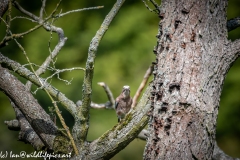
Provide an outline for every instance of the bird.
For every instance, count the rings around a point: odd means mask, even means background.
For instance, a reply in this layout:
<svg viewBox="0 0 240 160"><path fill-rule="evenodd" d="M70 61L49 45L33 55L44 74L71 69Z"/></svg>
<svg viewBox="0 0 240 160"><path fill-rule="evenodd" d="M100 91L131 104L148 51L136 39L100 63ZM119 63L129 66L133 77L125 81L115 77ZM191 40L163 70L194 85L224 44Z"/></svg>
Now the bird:
<svg viewBox="0 0 240 160"><path fill-rule="evenodd" d="M132 98L130 96L130 86L126 85L124 85L121 94L116 98L115 103L115 108L118 119L118 122L120 122L125 116L127 114L131 108L132 102Z"/></svg>

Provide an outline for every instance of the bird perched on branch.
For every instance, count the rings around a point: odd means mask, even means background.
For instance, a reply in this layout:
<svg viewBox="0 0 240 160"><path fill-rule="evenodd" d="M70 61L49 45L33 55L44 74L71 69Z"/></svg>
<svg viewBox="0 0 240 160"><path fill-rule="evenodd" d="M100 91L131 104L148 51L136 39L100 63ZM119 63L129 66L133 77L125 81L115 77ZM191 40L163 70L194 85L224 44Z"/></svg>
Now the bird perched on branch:
<svg viewBox="0 0 240 160"><path fill-rule="evenodd" d="M121 94L116 98L115 103L115 107L116 113L118 117L118 122L120 122L125 116L129 111L131 108L132 102L132 98L130 96L130 87L128 86L123 86L123 88Z"/></svg>

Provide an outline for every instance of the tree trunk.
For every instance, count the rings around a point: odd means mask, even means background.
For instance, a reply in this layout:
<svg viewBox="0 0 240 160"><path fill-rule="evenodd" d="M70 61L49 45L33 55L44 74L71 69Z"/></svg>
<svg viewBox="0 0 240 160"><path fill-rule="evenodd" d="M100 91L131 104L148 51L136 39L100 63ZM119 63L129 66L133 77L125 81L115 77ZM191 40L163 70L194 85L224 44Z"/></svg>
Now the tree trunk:
<svg viewBox="0 0 240 160"><path fill-rule="evenodd" d="M161 19L159 26L158 41L154 51L156 55L156 63L154 73L154 81L152 95L152 108L150 114L149 128L150 134L145 150L144 159L208 159L212 159L215 142L216 124L219 106L220 97L225 76L231 65L236 59L238 55L236 53L239 48L235 49L233 43L227 40L227 18L226 14L227 8L227 0L162 0L159 15Z"/></svg>

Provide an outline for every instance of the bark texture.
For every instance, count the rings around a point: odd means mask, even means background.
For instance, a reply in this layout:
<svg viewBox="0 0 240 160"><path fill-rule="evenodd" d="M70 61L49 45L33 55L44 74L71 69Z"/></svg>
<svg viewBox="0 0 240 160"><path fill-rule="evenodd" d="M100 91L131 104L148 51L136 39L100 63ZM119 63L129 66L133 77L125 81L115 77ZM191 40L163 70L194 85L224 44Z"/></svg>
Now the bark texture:
<svg viewBox="0 0 240 160"><path fill-rule="evenodd" d="M53 148L54 140L58 133L58 130L56 126L51 120L49 116L38 103L34 97L32 95L18 79L11 74L9 72L7 69L1 67L1 64L0 67L0 88L12 101L17 106L19 106L20 110L31 126L41 139L45 146L46 146L51 149Z"/></svg>
<svg viewBox="0 0 240 160"><path fill-rule="evenodd" d="M227 0L204 0L200 1L196 0L163 0L161 3L159 16L161 19L159 24L158 39L157 45L154 50L156 57L156 63L154 71L154 81L152 95L152 106L150 114L149 128L150 134L145 150L144 157L146 159L208 159L212 159L215 143L216 123L218 112L220 97L225 76L229 69L232 63L238 57L239 47L237 47L227 40L227 30L226 26L227 22L226 14L227 6Z"/></svg>

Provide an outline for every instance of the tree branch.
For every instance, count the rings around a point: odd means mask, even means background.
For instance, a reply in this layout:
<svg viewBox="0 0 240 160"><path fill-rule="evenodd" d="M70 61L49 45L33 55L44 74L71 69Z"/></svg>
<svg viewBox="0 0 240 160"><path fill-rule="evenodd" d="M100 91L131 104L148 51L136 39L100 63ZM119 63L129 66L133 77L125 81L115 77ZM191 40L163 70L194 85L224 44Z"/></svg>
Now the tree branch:
<svg viewBox="0 0 240 160"><path fill-rule="evenodd" d="M149 136L149 131L145 129L144 129L138 134L138 138L142 140L147 140L147 139Z"/></svg>
<svg viewBox="0 0 240 160"><path fill-rule="evenodd" d="M238 39L234 41L229 44L229 49L231 50L231 54L236 54L234 55L239 56L240 52L240 39Z"/></svg>
<svg viewBox="0 0 240 160"><path fill-rule="evenodd" d="M25 10L15 1L13 1L13 4L18 10L32 18L34 18L32 19L38 22L38 23L39 24L25 32L16 34L12 34L11 36L6 35L2 41L0 43L0 48L5 46L7 42L13 39L15 39L23 37L23 36L28 34L36 30L37 29L38 29L44 25L48 24L47 21L55 16L52 15L54 15L61 2L61 0L60 0L58 4L57 4L55 8L52 12L47 18L43 19L40 18L29 12ZM9 25L7 25L7 28L9 28ZM42 7L45 5L43 3L43 6ZM42 2L44 3L46 2Z"/></svg>
<svg viewBox="0 0 240 160"><path fill-rule="evenodd" d="M156 9L151 9L145 0L142 0L142 1L147 9L151 12L154 12L158 14L160 12L159 9L159 5L153 0L151 0L150 1L155 8ZM149 0L148 0L148 1L149 1Z"/></svg>
<svg viewBox="0 0 240 160"><path fill-rule="evenodd" d="M17 1L14 1L13 3L14 7L24 14L30 17L36 21L39 21L39 17L38 17L35 15L27 11L21 7Z"/></svg>
<svg viewBox="0 0 240 160"><path fill-rule="evenodd" d="M83 89L82 98L82 107L79 107L77 115L79 118L75 123L74 128L73 130L75 135L75 139L76 139L80 141L80 146L84 148L84 145L88 130L89 114L90 105L91 101L92 87L92 81L94 69L94 63L98 46L100 42L108 28L108 27L124 2L126 0L117 0L113 7L109 13L104 20L100 28L97 32L95 36L93 38L90 44L88 52L88 56L86 64L86 69L84 77Z"/></svg>
<svg viewBox="0 0 240 160"><path fill-rule="evenodd" d="M113 95L111 91L108 86L109 85L107 85L103 82L99 82L98 85L102 86L104 89L107 95L109 102L110 103L104 103L108 105L105 105L105 108L113 108L114 110L115 106L115 100Z"/></svg>
<svg viewBox="0 0 240 160"><path fill-rule="evenodd" d="M88 10L99 9L103 8L105 6L99 6L95 7L91 7L79 9L69 11L58 15L55 17L62 17L68 14L78 12L84 11Z"/></svg>
<svg viewBox="0 0 240 160"><path fill-rule="evenodd" d="M232 65L235 61L240 55L240 39L238 39L232 42L230 40L227 45L226 43L224 50L225 50L224 58L225 62L225 65L228 65L224 68L226 68L224 75L227 74L227 73Z"/></svg>
<svg viewBox="0 0 240 160"><path fill-rule="evenodd" d="M103 87L107 95L109 101L108 101L105 103L98 104L98 103L91 102L91 105L90 103L91 108L100 109L115 109L115 101L112 93L108 86L103 82L99 82L98 84ZM79 99L76 103L77 107L81 107L82 105L82 101L80 100Z"/></svg>
<svg viewBox="0 0 240 160"><path fill-rule="evenodd" d="M231 19L227 21L227 28L228 32L229 32L239 27L240 27L240 17L236 17L236 18Z"/></svg>
<svg viewBox="0 0 240 160"><path fill-rule="evenodd" d="M133 98L132 108L134 108L137 104L138 99L144 88L148 80L152 73L154 65L151 65L146 72L142 81L138 89Z"/></svg>
<svg viewBox="0 0 240 160"><path fill-rule="evenodd" d="M40 14L39 15L40 19L43 19L43 12L45 11L46 1L47 0L42 0L42 6L40 10Z"/></svg>
<svg viewBox="0 0 240 160"><path fill-rule="evenodd" d="M10 98L11 104L15 112L17 120L13 120L10 122L15 122L15 128L17 127L16 124L16 122L18 122L18 126L20 130L19 136L19 140L24 142L26 143L30 143L36 151L37 150L41 150L45 146L42 141L33 129L29 123L26 119L25 117L19 109ZM7 124L9 128L10 125L8 120L8 124L6 121L5 124L7 123Z"/></svg>
<svg viewBox="0 0 240 160"><path fill-rule="evenodd" d="M40 28L43 24L39 24L34 27L25 32L20 33L16 34L12 34L11 36L5 36L4 38L0 43L0 48L4 47L8 41L13 40L11 39L16 39L21 38L25 35L26 35ZM44 20L46 21L49 19Z"/></svg>
<svg viewBox="0 0 240 160"><path fill-rule="evenodd" d="M43 63L36 72L37 75L40 75L45 72L47 68L51 62L58 54L62 47L64 46L67 39L68 38L64 36L64 32L61 28L51 25L47 22L43 24L43 26L45 30L54 32L58 34L59 39L58 43L55 47L54 49ZM41 21L41 16L39 17L29 12L24 9L15 1L14 0L14 4L17 9L34 20L38 22ZM40 15L42 15L43 9L44 11L43 7L45 6L43 1L43 5L41 9ZM29 83L28 85L30 85Z"/></svg>
<svg viewBox="0 0 240 160"><path fill-rule="evenodd" d="M58 43L50 54L36 72L37 75L40 75L44 73L52 61L58 54L62 47L64 46L67 39L68 38L64 36L64 32L61 28L51 25L47 22L43 24L43 27L48 31L52 31L58 34L59 39ZM34 20L40 23L41 22L43 17L43 13L45 6L46 1L44 1L42 2L42 6L40 12L40 17L38 17L35 15L29 12L24 9L15 1L14 4L17 9ZM71 13L76 12L93 9L98 9L103 7L101 6L97 7L93 7L76 10L70 11L59 15L54 17L58 18ZM28 81L26 85L29 90L30 90L31 84L32 83Z"/></svg>
<svg viewBox="0 0 240 160"><path fill-rule="evenodd" d="M240 160L239 158L234 158L229 156L222 151L218 146L216 142L215 143L215 147L214 148L213 155L212 159L215 160Z"/></svg>
<svg viewBox="0 0 240 160"><path fill-rule="evenodd" d="M53 149L53 145L54 139L58 133L58 130L54 123L51 120L49 116L42 108L37 102L30 92L25 89L25 87L17 78L10 74L8 70L0 66L0 89L3 90L6 95L16 104L24 115L35 131L41 138L42 141L48 148Z"/></svg>
<svg viewBox="0 0 240 160"><path fill-rule="evenodd" d="M0 63L2 63L6 65L10 70L12 70L21 76L29 80L35 84L36 85L40 87L42 86L37 77L31 72L26 68L22 66L18 63L4 56L0 53ZM76 118L76 105L63 94L44 80L45 79L40 78L41 82L43 83L46 90L62 104L65 108L67 110L71 113L74 118Z"/></svg>

